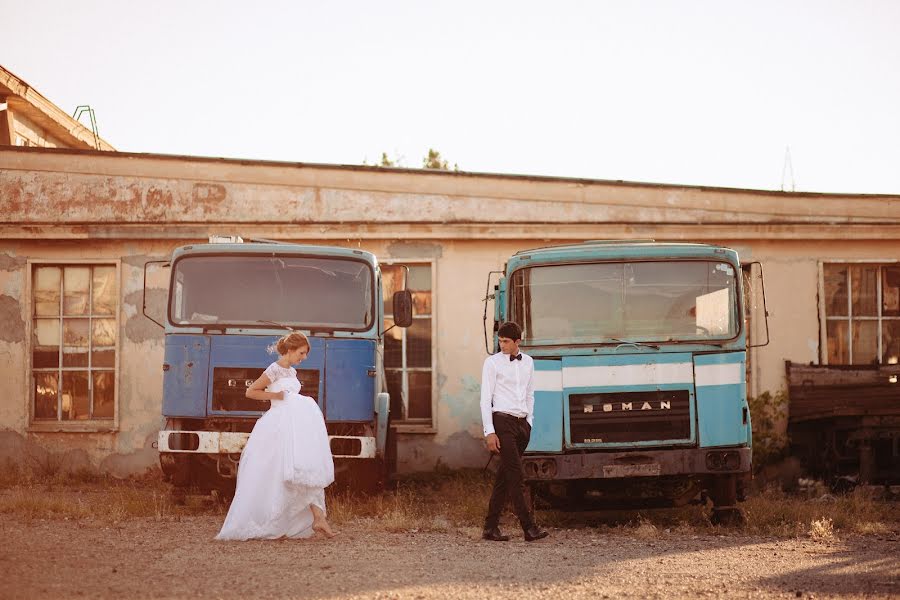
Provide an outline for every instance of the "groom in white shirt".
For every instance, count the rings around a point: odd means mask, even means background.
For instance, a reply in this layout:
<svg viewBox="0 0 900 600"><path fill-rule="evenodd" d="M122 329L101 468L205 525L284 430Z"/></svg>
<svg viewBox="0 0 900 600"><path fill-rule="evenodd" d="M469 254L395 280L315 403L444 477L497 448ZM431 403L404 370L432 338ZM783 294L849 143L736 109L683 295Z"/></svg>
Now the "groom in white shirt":
<svg viewBox="0 0 900 600"><path fill-rule="evenodd" d="M525 541L532 541L546 537L548 532L537 527L525 498L524 472L521 458L529 442L534 413L534 371L532 357L519 352L522 331L520 326L513 322L505 322L498 328L498 335L501 352L488 357L484 362L481 389L481 410L485 437L489 451L500 455L500 464L489 505L482 538L491 541L508 541L509 537L499 531L499 519L508 499L512 500L514 509L524 533Z"/></svg>

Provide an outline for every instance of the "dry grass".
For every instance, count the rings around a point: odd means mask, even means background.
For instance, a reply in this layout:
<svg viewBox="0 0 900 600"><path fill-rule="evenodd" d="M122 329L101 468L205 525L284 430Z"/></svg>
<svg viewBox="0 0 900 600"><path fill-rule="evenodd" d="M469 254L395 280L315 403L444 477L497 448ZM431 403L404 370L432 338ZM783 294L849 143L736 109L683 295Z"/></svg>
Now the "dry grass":
<svg viewBox="0 0 900 600"><path fill-rule="evenodd" d="M638 521L632 532L635 537L639 539L648 540L657 539L660 535L660 530L650 521L642 517Z"/></svg>
<svg viewBox="0 0 900 600"><path fill-rule="evenodd" d="M789 537L812 535L812 524L816 522L829 522L832 533L838 532L866 535L900 530L900 505L896 502L874 500L863 488L844 495L832 496L827 494L811 499L788 495L776 489L770 489L748 499L743 506L748 519L744 531L756 534Z"/></svg>
<svg viewBox="0 0 900 600"><path fill-rule="evenodd" d="M492 482L478 471L460 471L440 473L431 476L400 482L394 492L371 496L346 492L333 495L329 502L329 517L337 524L353 523L372 526L386 531L448 531L481 525L490 493Z"/></svg>
<svg viewBox="0 0 900 600"><path fill-rule="evenodd" d="M80 521L96 520L113 523L132 518L153 518L159 520L201 514L224 514L224 509L210 498L193 497L184 505L175 505L168 486L158 478L150 477L122 480L105 477L55 477L39 480L33 478L0 488L0 514L12 514L27 521L45 519L75 520Z"/></svg>
<svg viewBox="0 0 900 600"><path fill-rule="evenodd" d="M806 537L827 542L843 535L882 535L900 532L900 503L875 500L861 490L842 496L825 495L810 499L771 489L754 496L742 505L748 521L742 528L730 529L711 525L707 506L689 506L677 509L580 512L538 511L537 520L544 526L567 528L595 528L611 534L627 535L648 540L670 535L679 536L736 533L781 537ZM0 514L11 514L24 519L94 520L117 522L132 518L177 519L198 515L224 516L226 508L209 497L189 496L186 506L173 503L168 485L155 476L123 481L87 473L55 473L43 476L0 469ZM352 526L395 532L457 532L476 537L482 524L492 484L492 477L479 471L443 471L401 482L394 491L374 495L334 492L328 495L329 518L339 527ZM515 518L507 514L503 525L511 529L516 526Z"/></svg>

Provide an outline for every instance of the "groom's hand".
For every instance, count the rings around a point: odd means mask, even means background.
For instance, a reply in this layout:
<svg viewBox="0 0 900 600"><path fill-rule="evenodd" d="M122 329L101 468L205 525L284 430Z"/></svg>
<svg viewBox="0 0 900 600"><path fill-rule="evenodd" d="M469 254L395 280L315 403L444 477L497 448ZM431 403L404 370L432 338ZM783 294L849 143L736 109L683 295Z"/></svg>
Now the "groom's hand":
<svg viewBox="0 0 900 600"><path fill-rule="evenodd" d="M494 433L490 433L486 438L487 448L490 452L495 454L500 452L500 444L499 437Z"/></svg>

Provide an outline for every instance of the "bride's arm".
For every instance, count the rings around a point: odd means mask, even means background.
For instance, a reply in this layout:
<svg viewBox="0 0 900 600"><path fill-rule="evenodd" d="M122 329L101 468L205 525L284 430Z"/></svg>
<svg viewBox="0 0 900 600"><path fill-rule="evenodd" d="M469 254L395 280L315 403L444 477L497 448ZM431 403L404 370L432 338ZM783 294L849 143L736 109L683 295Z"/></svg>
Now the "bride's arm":
<svg viewBox="0 0 900 600"><path fill-rule="evenodd" d="M271 382L267 376L263 374L250 386L246 389L245 396L248 398L256 400L282 400L285 392L268 392L264 389L269 386Z"/></svg>

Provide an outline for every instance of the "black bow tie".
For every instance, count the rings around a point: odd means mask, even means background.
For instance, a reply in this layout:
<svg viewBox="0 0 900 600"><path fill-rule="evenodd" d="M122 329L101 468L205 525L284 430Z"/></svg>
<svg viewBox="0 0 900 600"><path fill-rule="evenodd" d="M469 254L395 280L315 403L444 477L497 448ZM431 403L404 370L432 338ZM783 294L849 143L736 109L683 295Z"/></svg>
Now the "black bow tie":
<svg viewBox="0 0 900 600"><path fill-rule="evenodd" d="M514 361L515 360L522 360L522 354L521 353L514 355L510 355L509 358L510 362Z"/></svg>

